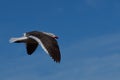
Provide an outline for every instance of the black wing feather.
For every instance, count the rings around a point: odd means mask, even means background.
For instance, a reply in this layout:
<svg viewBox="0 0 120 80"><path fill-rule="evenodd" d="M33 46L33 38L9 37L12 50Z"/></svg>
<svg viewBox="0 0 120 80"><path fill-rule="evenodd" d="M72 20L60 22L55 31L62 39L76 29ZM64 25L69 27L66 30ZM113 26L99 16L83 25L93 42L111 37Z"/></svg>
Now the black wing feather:
<svg viewBox="0 0 120 80"><path fill-rule="evenodd" d="M35 40L31 39L28 39L26 43L27 54L30 55L35 51L38 45L38 44Z"/></svg>
<svg viewBox="0 0 120 80"><path fill-rule="evenodd" d="M41 40L44 46L47 50L49 54L52 58L53 59L55 60L53 61L60 62L61 58L59 47L57 42L56 39L53 38L48 36L44 36Z"/></svg>
<svg viewBox="0 0 120 80"><path fill-rule="evenodd" d="M49 54L52 58L53 59L55 60L53 61L60 62L61 58L59 47L56 39L52 37L41 32L35 31L31 32L26 33L30 36L31 35L36 37L40 39L44 47L45 47Z"/></svg>

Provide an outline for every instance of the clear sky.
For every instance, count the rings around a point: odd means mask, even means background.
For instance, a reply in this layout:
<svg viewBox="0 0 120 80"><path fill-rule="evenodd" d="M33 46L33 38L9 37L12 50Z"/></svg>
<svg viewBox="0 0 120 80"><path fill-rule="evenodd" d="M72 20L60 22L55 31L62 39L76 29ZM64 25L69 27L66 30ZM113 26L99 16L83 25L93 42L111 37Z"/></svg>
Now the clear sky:
<svg viewBox="0 0 120 80"><path fill-rule="evenodd" d="M120 80L120 0L0 0L0 37L1 35L0 44L0 80ZM9 39L12 37L19 37L23 35L23 33L33 30L51 32L59 36L58 42L61 50L62 59L60 64L56 63L42 50L40 46L36 50L33 55L29 56L26 53L25 44L17 44L13 43L13 44L9 43Z"/></svg>

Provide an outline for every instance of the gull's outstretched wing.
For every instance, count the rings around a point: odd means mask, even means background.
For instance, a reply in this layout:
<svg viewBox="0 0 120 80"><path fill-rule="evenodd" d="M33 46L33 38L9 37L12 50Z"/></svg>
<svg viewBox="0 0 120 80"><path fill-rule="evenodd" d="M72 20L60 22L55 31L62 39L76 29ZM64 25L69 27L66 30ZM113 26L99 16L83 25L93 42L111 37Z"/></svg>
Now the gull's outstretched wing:
<svg viewBox="0 0 120 80"><path fill-rule="evenodd" d="M41 38L42 37L36 36L34 36L30 35L29 38L31 38L35 40L39 43L46 53L47 53L55 60L53 61L60 62L61 58L59 47L57 42L56 39L53 38L49 36L45 35Z"/></svg>

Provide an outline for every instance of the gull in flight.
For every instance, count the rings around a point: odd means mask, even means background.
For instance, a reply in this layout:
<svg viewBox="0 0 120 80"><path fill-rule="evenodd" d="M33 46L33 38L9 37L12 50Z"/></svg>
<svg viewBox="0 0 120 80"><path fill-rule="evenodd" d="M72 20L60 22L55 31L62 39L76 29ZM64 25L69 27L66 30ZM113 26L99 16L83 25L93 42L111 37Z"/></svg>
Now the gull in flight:
<svg viewBox="0 0 120 80"><path fill-rule="evenodd" d="M10 39L10 43L25 43L28 56L29 55L30 55L35 51L38 46L38 45L42 45L41 46L45 52L51 56L53 60L59 63L61 59L60 51L57 40L55 40L59 38L55 35L51 33L36 31L30 31L32 32L28 32L24 33L24 36L22 37L16 38L12 38Z"/></svg>

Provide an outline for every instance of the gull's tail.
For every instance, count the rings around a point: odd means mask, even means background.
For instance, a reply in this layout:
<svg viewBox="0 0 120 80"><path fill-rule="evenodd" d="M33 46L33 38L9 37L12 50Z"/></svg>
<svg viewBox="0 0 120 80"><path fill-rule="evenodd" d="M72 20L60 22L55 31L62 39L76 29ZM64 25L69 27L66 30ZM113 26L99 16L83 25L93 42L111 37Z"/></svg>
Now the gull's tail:
<svg viewBox="0 0 120 80"><path fill-rule="evenodd" d="M18 38L12 38L8 41L11 43L17 42L15 43L23 42L28 38L26 37L22 37Z"/></svg>

